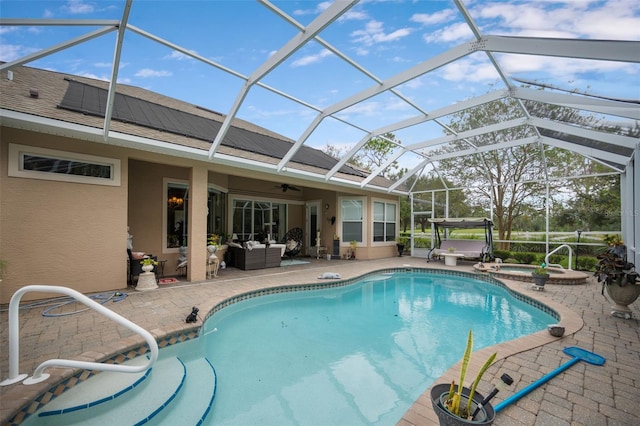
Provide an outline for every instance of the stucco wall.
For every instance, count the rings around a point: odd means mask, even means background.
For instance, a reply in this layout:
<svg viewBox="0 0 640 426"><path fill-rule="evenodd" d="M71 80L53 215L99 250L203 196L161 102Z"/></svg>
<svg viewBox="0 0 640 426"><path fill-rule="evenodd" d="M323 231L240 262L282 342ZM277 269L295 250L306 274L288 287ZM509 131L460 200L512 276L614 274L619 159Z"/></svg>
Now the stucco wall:
<svg viewBox="0 0 640 426"><path fill-rule="evenodd" d="M7 165L8 143L16 143L121 159L118 148L90 143L78 143L65 138L37 134L20 130L2 128L0 135L1 146L0 223L0 258L8 263L0 289L0 303L8 303L14 291L24 286L33 284L61 285L73 288L84 293L121 288L126 281L127 162L121 161L121 185L117 187L21 178L8 176ZM28 300L45 295L27 294L23 299Z"/></svg>
<svg viewBox="0 0 640 426"><path fill-rule="evenodd" d="M28 284L46 284L67 286L84 293L126 289L127 271L126 245L128 224L133 238L133 250L151 253L166 261L165 275L175 274L178 254L163 249L163 212L166 207L165 178L187 181L194 175L198 185L190 185L192 191L199 190L200 220L191 221L198 238L189 241L202 249L189 265L189 280L204 280L206 251L206 181L227 189L229 198L236 196L284 202L289 204L287 230L296 227L305 228L305 201L321 199L324 244L331 241L339 226L338 201L340 196L362 196L368 200L366 204L370 210L370 195L363 191L353 194L338 193L326 183L319 183L320 188L312 189L291 181L304 190L283 192L279 185L282 181L271 176L221 165L166 156L161 154L2 127L0 131L0 258L8 263L0 287L0 303L8 303L12 294L18 289ZM120 160L120 186L110 186L64 182L8 176L7 159L9 143L33 146ZM398 255L395 243L386 245L358 246L358 259L373 259ZM23 300L52 296L43 294L28 294ZM397 200L394 196L376 194L377 198ZM332 215L338 217L334 226L327 222ZM345 252L348 246L346 242L340 251ZM231 216L226 220L231 227Z"/></svg>

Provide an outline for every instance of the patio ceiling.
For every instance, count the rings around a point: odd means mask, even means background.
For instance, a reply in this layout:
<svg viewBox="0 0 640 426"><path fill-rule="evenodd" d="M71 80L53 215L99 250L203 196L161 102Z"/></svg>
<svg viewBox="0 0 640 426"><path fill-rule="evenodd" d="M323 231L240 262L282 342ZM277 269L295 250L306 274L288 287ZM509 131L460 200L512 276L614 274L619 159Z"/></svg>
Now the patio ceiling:
<svg viewBox="0 0 640 426"><path fill-rule="evenodd" d="M569 150L606 165L616 172L623 172L638 149L638 139L585 128L576 123L567 124L534 115L526 106L527 102L542 103L572 108L602 117L608 121L630 126L640 118L638 96L640 88L637 78L640 49L637 33L616 40L495 34L486 33L477 21L482 20L483 5L457 0L450 2L424 2L456 13L449 19L465 27L470 36L467 40L424 57L416 58L408 66L389 75L382 66L362 65L353 53L328 41L339 34L341 22L358 5L359 1L336 1L305 24L298 21L291 10L286 12L274 3L263 0L251 5L242 2L244 8L264 7L278 24L292 27L292 37L280 43L271 55L258 66L246 70L234 69L214 59L215 49L206 55L200 54L187 43L178 43L136 25L135 8L144 2L125 0L119 4L119 19L77 20L64 19L0 18L0 27L98 27L93 30L19 57L0 65L1 72L38 61L115 32L116 36L111 47L109 85L102 137L108 143L114 110L115 88L126 62L127 42L143 38L219 72L239 83L232 99L226 99L223 123L209 137L211 145L202 159L214 162L230 159L220 153L222 143L230 132L235 118L251 121L245 110L256 102L251 96L257 91L282 99L306 111L307 121L285 136L295 141L290 148L270 170L275 175L286 173L295 177L296 171L286 167L303 146L318 146L318 142L328 142L322 127L330 126L334 133L344 132L352 148L329 170L313 179L380 190L372 181L395 161L409 165L409 173L386 190L406 195L406 184L429 165L453 156L469 155L526 144L542 144ZM536 82L536 75L522 75L513 69L514 55L559 60L604 62L628 66L636 72L636 85L625 90L633 99L624 99L606 92L609 87L579 87L574 91L562 89L569 83L553 82L551 91L522 87L521 81ZM327 79L351 78L357 90L332 102L320 101L321 97L332 99L329 93L315 92L315 80L306 81L307 91L291 85L291 90L276 85L273 74L290 72L292 58L298 58L310 44L318 45L349 71L342 74L333 68L326 68ZM405 95L411 86L440 81L442 69L472 59L476 64L490 67L496 79L492 91L478 96L473 88L465 98L453 101ZM372 137L383 137L387 132L398 135L398 144L386 162L362 181L346 182L336 174ZM521 113L519 118L458 133L446 124L457 112L502 99L516 100ZM446 149L452 143L476 136L527 125L531 136L494 145L476 146L470 143L465 150ZM394 103L404 111L402 115L370 121L363 120L353 113L373 101ZM274 119L274 125L259 123L264 127L283 134ZM252 167L249 162L235 157L238 167ZM615 78L620 69L614 66L608 77ZM188 23L176 21L172 25L181 25L189 32ZM291 79L305 78L297 70ZM298 178L309 179L309 173L300 173ZM239 25L244 14L251 11L243 10L239 13ZM474 80L470 78L463 85L473 86ZM181 146L175 146L175 154L180 155ZM591 89L600 96L585 94ZM398 7L417 7L415 3ZM193 89L207 91L206 86ZM415 134L426 134L423 140ZM434 126L441 135L433 133ZM316 86L327 87L318 81ZM517 4L534 3L521 1Z"/></svg>

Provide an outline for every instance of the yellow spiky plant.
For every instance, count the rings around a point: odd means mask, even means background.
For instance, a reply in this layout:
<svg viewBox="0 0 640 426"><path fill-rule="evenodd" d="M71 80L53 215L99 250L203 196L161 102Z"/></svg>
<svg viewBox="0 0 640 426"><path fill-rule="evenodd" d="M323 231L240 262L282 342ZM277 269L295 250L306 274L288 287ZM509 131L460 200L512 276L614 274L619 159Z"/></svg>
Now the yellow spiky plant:
<svg viewBox="0 0 640 426"><path fill-rule="evenodd" d="M466 348L463 356L459 380L458 388L455 387L455 381L452 381L446 403L447 409L455 415L467 419L471 414L471 405L477 386L485 372L496 358L497 353L493 353L486 361L481 368L471 386L469 395L467 405L461 409L460 405L463 389L463 385L470 361L473 348L473 334L471 329L468 335Z"/></svg>

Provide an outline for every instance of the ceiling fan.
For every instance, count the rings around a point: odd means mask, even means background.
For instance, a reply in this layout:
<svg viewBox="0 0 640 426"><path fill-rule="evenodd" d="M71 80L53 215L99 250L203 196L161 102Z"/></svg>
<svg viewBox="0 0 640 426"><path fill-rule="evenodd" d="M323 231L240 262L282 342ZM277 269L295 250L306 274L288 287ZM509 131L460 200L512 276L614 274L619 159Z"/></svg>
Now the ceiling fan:
<svg viewBox="0 0 640 426"><path fill-rule="evenodd" d="M287 192L287 190L298 191L300 191L300 189L294 186L285 183L278 186L275 186L281 188L283 192Z"/></svg>

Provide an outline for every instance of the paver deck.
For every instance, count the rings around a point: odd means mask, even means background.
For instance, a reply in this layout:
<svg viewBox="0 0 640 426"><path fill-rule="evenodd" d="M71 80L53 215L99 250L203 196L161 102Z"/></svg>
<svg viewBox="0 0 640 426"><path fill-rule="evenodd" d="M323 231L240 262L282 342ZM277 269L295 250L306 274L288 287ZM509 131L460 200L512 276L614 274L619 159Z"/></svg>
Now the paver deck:
<svg viewBox="0 0 640 426"><path fill-rule="evenodd" d="M551 306L561 314L566 331L563 338L554 338L545 331L483 350L498 352L498 359L484 377L496 377L506 372L516 381L510 389L499 394L492 402L497 403L570 359L562 350L565 346L578 346L607 358L604 366L594 366L580 362L499 413L494 424L498 426L510 425L637 425L640 414L640 309L632 304L634 319L626 320L610 316L610 302L600 294L600 285L590 278L588 284L577 286L547 285L544 292L533 291L527 283L503 280L509 287ZM375 270L403 266L473 271L471 262L460 261L456 267L448 267L439 262L426 263L422 258L398 257L373 261L332 261L311 259L309 264L254 271L243 271L231 268L221 271L218 278L203 282L163 286L156 290L143 292L122 288L128 295L123 301L108 304L109 308L148 330L156 337L202 325L184 323L193 306L199 306L202 319L218 302L248 291L268 287L315 282L322 272L339 272L344 280ZM20 372L32 373L38 364L50 358L71 358L99 360L141 341L126 329L91 311L61 317L44 317L42 307L20 310ZM0 419L4 425L26 404L61 378L72 374L69 369L54 368L47 370L52 377L40 384L29 386L18 384L0 388ZM424 393L399 422L400 426L438 424L426 388ZM4 308L0 313L0 379L8 378L8 313ZM436 383L447 382L457 374L457 366L453 366ZM483 382L478 391L488 393L493 385ZM471 358L480 361L487 358L479 354Z"/></svg>

